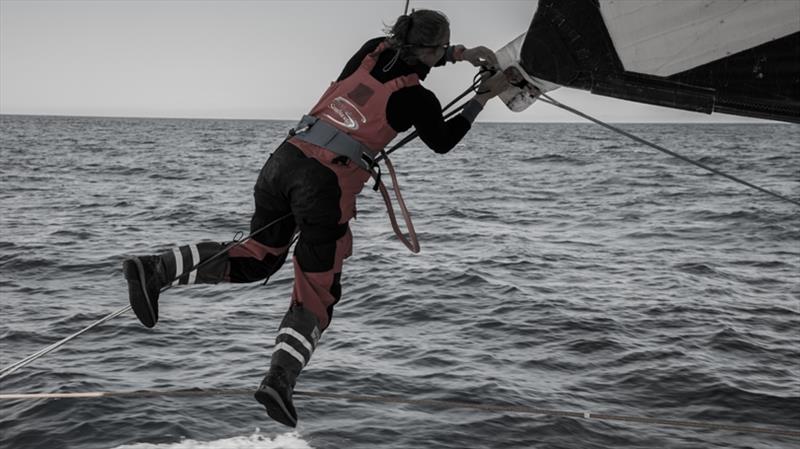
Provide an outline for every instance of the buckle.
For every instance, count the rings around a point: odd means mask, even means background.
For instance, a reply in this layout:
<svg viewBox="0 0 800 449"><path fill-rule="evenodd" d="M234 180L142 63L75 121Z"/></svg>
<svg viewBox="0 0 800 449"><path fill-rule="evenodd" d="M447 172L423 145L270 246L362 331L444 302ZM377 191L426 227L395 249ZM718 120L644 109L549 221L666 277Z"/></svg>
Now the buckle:
<svg viewBox="0 0 800 449"><path fill-rule="evenodd" d="M374 191L378 191L380 188L381 183L382 185L381 176L381 170L380 165L375 164L375 165L370 167L369 171L375 181L373 188Z"/></svg>
<svg viewBox="0 0 800 449"><path fill-rule="evenodd" d="M294 127L289 130L289 136L293 137L298 134L306 131L314 125L319 119L315 117L307 115L303 115L300 121Z"/></svg>

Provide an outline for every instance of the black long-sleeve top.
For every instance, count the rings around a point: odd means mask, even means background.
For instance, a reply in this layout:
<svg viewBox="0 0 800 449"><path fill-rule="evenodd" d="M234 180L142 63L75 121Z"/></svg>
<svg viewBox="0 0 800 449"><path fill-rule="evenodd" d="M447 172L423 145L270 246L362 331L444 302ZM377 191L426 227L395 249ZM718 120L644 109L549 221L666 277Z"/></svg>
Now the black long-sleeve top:
<svg viewBox="0 0 800 449"><path fill-rule="evenodd" d="M403 132L414 126L423 142L437 153L447 153L461 140L471 127L470 122L459 113L445 122L442 114L440 102L433 92L419 84L399 89L389 97L386 114L389 125L397 132ZM377 63L371 72L372 77L384 83L392 79L411 74L416 73L421 80L425 79L431 68L423 64L411 65L399 58L387 72L383 70L391 61L395 55L394 50L388 49L379 55ZM367 55L376 49L385 38L380 37L368 40L347 63L337 81L344 79L355 71ZM436 65L444 65L446 59L442 58Z"/></svg>

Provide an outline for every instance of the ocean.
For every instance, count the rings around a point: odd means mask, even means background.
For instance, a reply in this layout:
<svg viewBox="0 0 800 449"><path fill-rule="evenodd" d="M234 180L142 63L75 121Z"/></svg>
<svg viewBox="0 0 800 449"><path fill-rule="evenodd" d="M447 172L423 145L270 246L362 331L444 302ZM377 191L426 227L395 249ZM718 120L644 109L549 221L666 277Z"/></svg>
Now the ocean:
<svg viewBox="0 0 800 449"><path fill-rule="evenodd" d="M632 142L592 124L477 124L451 153L438 156L416 140L393 156L423 251L413 256L392 234L381 197L367 186L360 196L357 219L352 222L354 253L344 265L342 298L312 360L300 377L296 389L324 394L379 397L374 401L309 395L296 397L300 426L291 430L270 420L251 394L2 400L0 422L2 448L229 449L416 448L800 448L800 438L784 435L598 419L596 413L798 431L800 420L800 209ZM248 231L254 183L261 165L283 138L291 122L10 116L0 116L0 231L0 363L5 367L127 305L127 289L121 270L123 258L199 241L229 241ZM288 305L293 277L288 263L269 283L204 285L170 289L161 296L159 325L146 330L130 311L92 330L0 381L2 393L25 393L197 389L255 390L265 371L278 325ZM622 124L622 129L791 198L800 198L800 126L765 124ZM520 412L524 408L591 413L588 418Z"/></svg>

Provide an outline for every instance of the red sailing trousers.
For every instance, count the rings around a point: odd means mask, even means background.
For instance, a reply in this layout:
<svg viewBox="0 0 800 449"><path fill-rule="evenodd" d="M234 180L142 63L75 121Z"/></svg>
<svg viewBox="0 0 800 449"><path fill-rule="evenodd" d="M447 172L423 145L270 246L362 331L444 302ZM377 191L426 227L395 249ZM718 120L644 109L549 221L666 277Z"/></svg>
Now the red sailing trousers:
<svg viewBox="0 0 800 449"><path fill-rule="evenodd" d="M341 276L343 261L352 253L352 238L348 222L355 214L356 197L370 175L351 162L315 145L296 139L283 142L263 166L254 190L256 209L251 221L251 232L289 213L290 217L281 221L261 232L245 243L229 251L228 279L232 282L253 282L267 278L277 271L285 260L289 245L296 229L301 231L293 257L294 272L292 304L300 304L318 318L321 331L330 324L334 306L341 297Z"/></svg>

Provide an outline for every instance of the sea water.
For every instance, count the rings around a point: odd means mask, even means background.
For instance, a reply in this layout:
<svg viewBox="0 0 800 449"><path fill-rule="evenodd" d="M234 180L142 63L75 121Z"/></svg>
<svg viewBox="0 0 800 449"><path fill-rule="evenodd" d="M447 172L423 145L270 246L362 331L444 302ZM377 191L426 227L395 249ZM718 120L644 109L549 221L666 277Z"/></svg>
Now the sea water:
<svg viewBox="0 0 800 449"><path fill-rule="evenodd" d="M632 142L592 124L477 124L451 153L438 156L416 140L392 157L421 242L421 254L411 255L392 234L380 196L367 187L360 197L353 254L344 265L342 301L336 306L333 321L298 384L298 390L650 417L797 430L800 419L800 209ZM2 301L0 356L5 367L127 305L127 291L121 268L123 258L205 240L226 242L247 229L253 208L252 187L263 162L284 137L290 122L1 116L0 121L0 294ZM417 404L298 397L299 427L293 431L272 421L249 395L1 401L0 428L3 448L409 448L790 448L800 444L790 437ZM289 263L267 284L185 286L163 293L158 326L146 330L130 312L94 329L1 381L2 393L256 388L267 367L276 329L289 303L293 275ZM800 198L800 126L765 124L623 124L625 130L786 196Z"/></svg>

